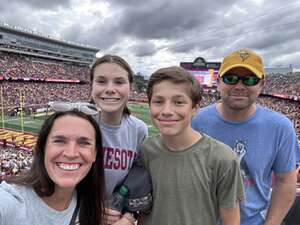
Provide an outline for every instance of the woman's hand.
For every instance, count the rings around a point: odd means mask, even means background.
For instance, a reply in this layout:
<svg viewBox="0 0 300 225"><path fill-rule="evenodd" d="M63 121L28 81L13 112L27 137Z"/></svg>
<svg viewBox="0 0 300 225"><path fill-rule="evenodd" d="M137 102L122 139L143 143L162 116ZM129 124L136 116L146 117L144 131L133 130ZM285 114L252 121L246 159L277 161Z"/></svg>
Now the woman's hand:
<svg viewBox="0 0 300 225"><path fill-rule="evenodd" d="M125 213L118 221L112 224L113 225L134 225L135 223L135 218L129 213Z"/></svg>
<svg viewBox="0 0 300 225"><path fill-rule="evenodd" d="M122 216L121 212L109 208L105 208L105 213L104 218L105 224L109 225L113 224L119 220L120 220Z"/></svg>

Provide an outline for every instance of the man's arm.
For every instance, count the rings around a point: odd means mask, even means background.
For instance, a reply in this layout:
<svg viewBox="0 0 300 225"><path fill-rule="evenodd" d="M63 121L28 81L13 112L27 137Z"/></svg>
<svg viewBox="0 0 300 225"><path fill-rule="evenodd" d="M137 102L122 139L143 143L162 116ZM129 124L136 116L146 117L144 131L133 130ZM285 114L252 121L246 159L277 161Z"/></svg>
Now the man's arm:
<svg viewBox="0 0 300 225"><path fill-rule="evenodd" d="M240 217L239 204L238 202L234 208L221 208L219 209L219 213L221 220L221 224L224 225L240 225Z"/></svg>
<svg viewBox="0 0 300 225"><path fill-rule="evenodd" d="M299 184L300 180L300 165L299 167L300 163L298 161L297 166L296 172L297 176L297 181Z"/></svg>
<svg viewBox="0 0 300 225"><path fill-rule="evenodd" d="M296 181L297 177L296 174L296 170L293 170L293 171L285 173L275 173L274 185L273 186L271 201L266 218L264 225L280 225L291 207L294 201L296 193Z"/></svg>

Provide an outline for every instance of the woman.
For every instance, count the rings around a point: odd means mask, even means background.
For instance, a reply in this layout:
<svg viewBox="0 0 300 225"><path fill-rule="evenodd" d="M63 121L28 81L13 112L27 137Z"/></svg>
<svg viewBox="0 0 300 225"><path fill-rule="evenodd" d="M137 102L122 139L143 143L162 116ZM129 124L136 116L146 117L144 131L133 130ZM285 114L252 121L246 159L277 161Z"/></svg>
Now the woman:
<svg viewBox="0 0 300 225"><path fill-rule="evenodd" d="M74 224L87 225L103 225L103 213L104 209L103 205L105 183L104 178L103 158L101 134L98 125L91 116L81 112L79 106L76 110L74 109L63 112L56 112L47 119L40 130L34 152L34 160L30 171L23 176L10 178L0 184L0 224L7 225L57 224L64 225Z"/></svg>
<svg viewBox="0 0 300 225"><path fill-rule="evenodd" d="M105 55L96 60L93 65L90 72L91 90L91 98L101 110L101 115L99 124L103 135L104 164L106 181L106 198L109 198L116 187L123 181L132 165L137 155L137 151L138 147L148 134L147 125L139 119L131 115L127 105L133 85L133 73L127 62L121 57L114 55ZM121 218L120 212L107 209L106 211L108 224L111 224Z"/></svg>

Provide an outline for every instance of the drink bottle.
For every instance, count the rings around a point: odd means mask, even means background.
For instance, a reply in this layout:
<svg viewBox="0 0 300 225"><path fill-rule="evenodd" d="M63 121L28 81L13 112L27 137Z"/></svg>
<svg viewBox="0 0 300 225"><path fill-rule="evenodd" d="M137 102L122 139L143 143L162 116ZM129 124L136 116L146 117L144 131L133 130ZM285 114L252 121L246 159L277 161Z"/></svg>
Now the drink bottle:
<svg viewBox="0 0 300 225"><path fill-rule="evenodd" d="M122 185L118 190L117 192L114 192L108 201L108 208L110 208L121 212L123 210L125 202L126 196L127 196L129 191L127 187L128 186Z"/></svg>

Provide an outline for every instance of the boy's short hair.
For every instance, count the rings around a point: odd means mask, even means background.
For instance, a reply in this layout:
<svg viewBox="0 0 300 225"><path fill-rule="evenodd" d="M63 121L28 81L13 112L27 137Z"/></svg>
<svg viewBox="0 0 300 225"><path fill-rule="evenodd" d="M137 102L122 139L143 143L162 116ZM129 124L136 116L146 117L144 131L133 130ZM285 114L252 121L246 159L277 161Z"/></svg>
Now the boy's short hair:
<svg viewBox="0 0 300 225"><path fill-rule="evenodd" d="M170 67L162 68L154 72L151 76L148 83L147 91L147 95L149 103L150 104L153 92L153 86L163 81L169 81L176 84L185 84L190 85L189 97L191 98L193 104L193 108L195 106L201 101L203 90L199 82L198 81L192 74L181 67L177 66L172 66Z"/></svg>

